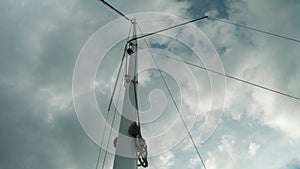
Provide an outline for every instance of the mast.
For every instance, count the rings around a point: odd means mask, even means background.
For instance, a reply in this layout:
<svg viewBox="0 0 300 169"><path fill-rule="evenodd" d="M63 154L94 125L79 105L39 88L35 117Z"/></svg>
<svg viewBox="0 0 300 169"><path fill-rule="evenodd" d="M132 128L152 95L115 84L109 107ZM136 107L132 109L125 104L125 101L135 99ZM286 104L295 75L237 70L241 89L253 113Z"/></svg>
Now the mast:
<svg viewBox="0 0 300 169"><path fill-rule="evenodd" d="M127 57L129 57L129 64L127 72L129 72L125 76L125 93L124 97L122 113L119 129L119 133L117 141L116 152L114 161L113 165L113 169L137 169L137 156L135 140L128 132L130 125L138 119L138 107L136 95L137 71L137 40L134 40L129 43L127 48L132 50L128 53ZM136 20L135 18L130 21L133 25L133 37L131 38L136 38Z"/></svg>

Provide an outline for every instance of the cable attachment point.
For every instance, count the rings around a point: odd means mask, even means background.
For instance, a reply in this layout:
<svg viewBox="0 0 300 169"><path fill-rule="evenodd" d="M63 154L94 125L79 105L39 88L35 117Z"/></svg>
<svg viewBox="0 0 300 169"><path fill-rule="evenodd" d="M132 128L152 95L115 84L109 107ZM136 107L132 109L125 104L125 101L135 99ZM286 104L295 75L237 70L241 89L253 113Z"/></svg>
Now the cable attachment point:
<svg viewBox="0 0 300 169"><path fill-rule="evenodd" d="M136 122L132 122L130 126L128 131L131 136L135 138L136 149L137 153L138 160L139 162L138 166L141 166L145 168L148 167L148 163L147 156L148 155L147 146L145 139L142 137L141 133L140 126L138 126Z"/></svg>
<svg viewBox="0 0 300 169"><path fill-rule="evenodd" d="M124 80L124 85L126 88L127 84L131 83L136 85L140 83L136 80L133 80L130 75L126 74Z"/></svg>
<svg viewBox="0 0 300 169"><path fill-rule="evenodd" d="M139 82L137 81L131 80L131 83L135 84L139 84Z"/></svg>
<svg viewBox="0 0 300 169"><path fill-rule="evenodd" d="M215 21L216 18L215 18L211 16L207 16L207 19L210 21Z"/></svg>
<svg viewBox="0 0 300 169"><path fill-rule="evenodd" d="M127 54L131 55L132 54L134 53L133 46L132 42L131 44L130 42L129 45L127 49Z"/></svg>
<svg viewBox="0 0 300 169"><path fill-rule="evenodd" d="M135 18L134 18L129 21L133 24L136 24L137 23Z"/></svg>
<svg viewBox="0 0 300 169"><path fill-rule="evenodd" d="M127 74L125 76L124 82L125 80L125 84L127 84L131 82L132 80L131 81L131 76Z"/></svg>

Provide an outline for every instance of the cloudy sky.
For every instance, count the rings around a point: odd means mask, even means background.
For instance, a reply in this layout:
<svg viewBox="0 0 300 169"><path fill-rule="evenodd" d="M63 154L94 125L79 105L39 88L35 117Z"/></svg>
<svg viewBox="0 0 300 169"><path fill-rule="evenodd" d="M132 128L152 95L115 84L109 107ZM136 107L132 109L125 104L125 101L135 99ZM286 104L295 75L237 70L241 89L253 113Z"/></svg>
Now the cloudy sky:
<svg viewBox="0 0 300 169"><path fill-rule="evenodd" d="M82 128L77 118L72 99L72 76L77 57L86 41L100 28L119 16L97 1L63 0L42 1L34 0L21 1L9 0L1 0L0 5L0 48L1 52L0 73L0 154L0 169L76 169L95 168L98 150L98 146L89 138ZM227 79L225 101L222 109L223 115L217 130L206 143L197 145L208 169L268 168L277 169L300 169L300 106L299 101L231 80ZM300 56L300 44L294 42L247 30L212 20L209 20L196 25L211 41L219 54L225 73L296 96L300 98ZM207 0L192 1L174 0L121 1L111 0L109 2L126 14L145 12L163 12L185 18L196 18L205 14L229 20L300 40L300 20L298 14L300 10L300 2L293 0L282 1L278 0L261 1L257 0L241 1L229 0L225 1ZM186 87L180 88L182 81L172 87L176 98L182 105L187 117L194 112L190 105L197 105L193 99L195 91L199 92L202 100L200 116L191 131L195 138L199 138L203 121L210 110L206 105L210 104L211 92L207 73L193 68L199 89L189 86L189 79L185 79ZM169 150L149 159L151 168L161 169L178 168L201 168L202 166L188 138L186 138ZM149 127L151 123L145 125L146 136L156 135L159 130L173 121L176 114L172 114L175 110L171 103L166 105L165 113ZM141 71L141 91L146 93L140 97L148 96L151 86L164 90L156 70ZM152 37L151 42L152 47L166 50L174 54L178 54L189 51L178 47L178 43L161 37ZM109 81L104 84L100 77L107 78L114 73L102 67L97 76L97 90L99 97L109 97L109 93L106 89L111 85ZM122 47L122 41L109 52L114 56ZM140 23L141 27L149 24L164 25L155 20ZM171 67L169 60L160 59L159 63ZM110 153L106 165L111 167L112 157ZM139 62L146 65L151 63L145 58ZM194 60L185 54L182 58ZM181 74L181 70L175 70L175 74ZM165 100L170 99L165 92ZM145 100L145 110L149 103ZM189 36L189 31L180 31L185 33ZM99 106L108 104L100 102ZM175 132L172 136L177 137Z"/></svg>

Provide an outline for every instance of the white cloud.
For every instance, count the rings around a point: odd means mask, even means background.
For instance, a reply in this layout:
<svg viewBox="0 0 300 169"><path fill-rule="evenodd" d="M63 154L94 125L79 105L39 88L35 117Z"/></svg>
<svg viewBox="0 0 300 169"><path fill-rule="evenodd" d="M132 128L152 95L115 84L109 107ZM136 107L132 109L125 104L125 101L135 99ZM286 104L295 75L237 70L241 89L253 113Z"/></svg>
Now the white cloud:
<svg viewBox="0 0 300 169"><path fill-rule="evenodd" d="M217 148L212 151L208 153L208 159L205 161L207 169L208 168L220 168L229 169L234 168L237 162L237 156L235 148L236 141L234 137L230 135L224 135Z"/></svg>
<svg viewBox="0 0 300 169"><path fill-rule="evenodd" d="M215 21L202 27L209 37L211 37L214 43L219 49L224 48L224 52L221 56L227 74L231 75L287 93L292 95L299 96L299 68L292 63L300 62L295 51L299 51L298 44L278 38L271 37L267 35L239 28L226 24ZM247 113L255 119L259 119L264 125L281 130L290 137L296 138L300 137L299 131L294 129L300 127L299 119L300 119L299 113L300 107L298 102L290 98L272 93L261 89L230 80L228 80L227 87L228 90L226 99L227 107L233 118L239 120L242 114ZM289 3L284 3L277 1L273 3L257 1L228 1L228 14L231 21L240 23L276 33L296 37L300 23L293 20L299 7L293 5ZM277 19L272 19L274 15L273 11L278 11L278 17L286 21L291 20L288 24L283 26L285 29L278 25ZM264 6L270 10L266 11L256 6ZM290 8L289 12L284 12L282 8Z"/></svg>
<svg viewBox="0 0 300 169"><path fill-rule="evenodd" d="M254 101L257 105L257 106L261 107L264 112L261 116L261 121L265 124L272 128L279 129L285 133L290 137L292 138L299 139L300 137L300 131L295 129L300 127L299 121L300 117L299 104L296 100L292 100L288 98L283 98L279 96L274 96L274 94L267 94L261 91L257 91L253 93L253 97Z"/></svg>
<svg viewBox="0 0 300 169"><path fill-rule="evenodd" d="M149 162L151 163L150 166L152 168L167 169L170 169L174 167L175 163L175 157L173 152L170 151L162 154L158 157L156 157L151 161Z"/></svg>
<svg viewBox="0 0 300 169"><path fill-rule="evenodd" d="M194 167L202 165L201 162L201 161L198 156L194 156L193 158L189 159L189 168L196 168Z"/></svg>
<svg viewBox="0 0 300 169"><path fill-rule="evenodd" d="M261 146L253 142L250 142L249 147L248 153L252 156L255 156L257 152L257 151L260 147Z"/></svg>

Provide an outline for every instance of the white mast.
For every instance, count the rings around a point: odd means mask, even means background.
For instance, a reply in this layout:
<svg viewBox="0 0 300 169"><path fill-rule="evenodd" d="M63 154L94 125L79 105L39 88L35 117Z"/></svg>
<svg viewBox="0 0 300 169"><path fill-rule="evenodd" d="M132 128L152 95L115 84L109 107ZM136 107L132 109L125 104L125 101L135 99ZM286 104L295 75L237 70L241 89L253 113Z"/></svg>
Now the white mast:
<svg viewBox="0 0 300 169"><path fill-rule="evenodd" d="M131 49L133 53L128 52L129 62L128 73L125 77L125 92L123 104L122 114L120 123L118 139L117 140L116 153L113 165L113 169L137 169L137 156L135 140L128 132L130 125L137 120L138 116L138 107L136 97L136 93L137 73L137 40L133 40L128 44ZM131 38L136 38L136 19L132 19L133 29L133 37Z"/></svg>

